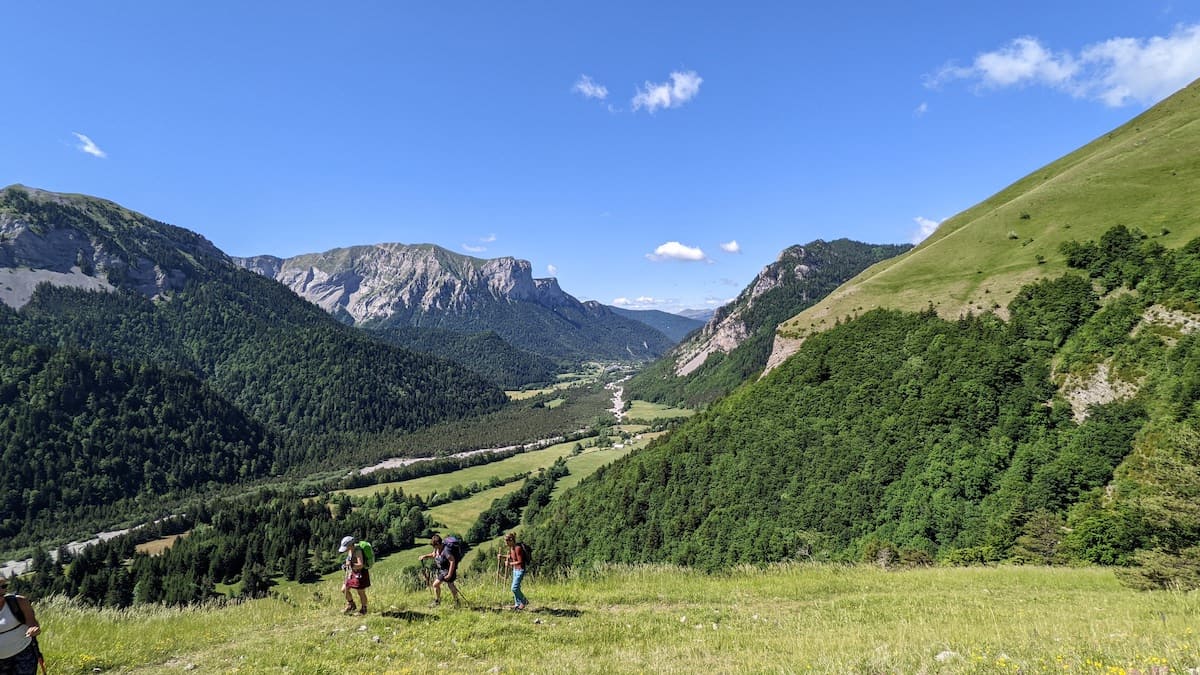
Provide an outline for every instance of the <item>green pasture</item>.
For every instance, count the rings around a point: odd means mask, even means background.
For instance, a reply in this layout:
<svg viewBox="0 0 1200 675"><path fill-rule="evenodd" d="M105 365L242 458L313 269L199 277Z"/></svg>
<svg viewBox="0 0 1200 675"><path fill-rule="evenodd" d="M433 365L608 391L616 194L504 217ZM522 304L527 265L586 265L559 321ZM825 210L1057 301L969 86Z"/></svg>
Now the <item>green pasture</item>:
<svg viewBox="0 0 1200 675"><path fill-rule="evenodd" d="M485 483L494 476L505 477L546 467L560 457L569 455L576 442L572 441L554 445L538 450L528 451L503 460L473 467L468 467L454 472L352 489L343 491L352 496L366 496L382 490L400 488L407 494L427 496L437 492L444 492L457 485L468 485L474 482ZM584 445L591 443L593 439L583 439L580 443Z"/></svg>
<svg viewBox="0 0 1200 675"><path fill-rule="evenodd" d="M695 414L695 410L675 408L665 405L638 400L632 400L630 409L626 413L626 419L643 420L650 421L690 417Z"/></svg>

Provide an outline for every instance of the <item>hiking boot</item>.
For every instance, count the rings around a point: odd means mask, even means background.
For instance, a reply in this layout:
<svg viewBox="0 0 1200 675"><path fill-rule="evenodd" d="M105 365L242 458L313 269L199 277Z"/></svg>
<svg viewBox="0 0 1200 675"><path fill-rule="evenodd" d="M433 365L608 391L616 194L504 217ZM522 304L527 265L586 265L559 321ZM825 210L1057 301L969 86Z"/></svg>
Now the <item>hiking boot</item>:
<svg viewBox="0 0 1200 675"><path fill-rule="evenodd" d="M431 608L435 608L439 606L440 604L440 600L433 600L428 606Z"/></svg>
<svg viewBox="0 0 1200 675"><path fill-rule="evenodd" d="M368 612L367 608L365 606L358 610L357 614L360 616L365 616Z"/></svg>
<svg viewBox="0 0 1200 675"><path fill-rule="evenodd" d="M347 604L343 611L344 614L349 614L353 612L357 609L355 604L352 602Z"/></svg>

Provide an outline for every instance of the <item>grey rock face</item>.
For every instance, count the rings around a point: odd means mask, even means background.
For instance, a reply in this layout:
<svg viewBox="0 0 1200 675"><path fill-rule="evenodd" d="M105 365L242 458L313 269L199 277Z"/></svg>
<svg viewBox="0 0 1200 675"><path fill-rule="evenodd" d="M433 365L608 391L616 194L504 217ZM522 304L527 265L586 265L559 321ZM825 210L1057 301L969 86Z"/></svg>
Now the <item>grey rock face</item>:
<svg viewBox="0 0 1200 675"><path fill-rule="evenodd" d="M675 373L682 378L700 367L710 355L718 352L729 353L745 341L751 332L743 319L745 312L751 308L759 297L791 280L805 278L812 269L804 261L807 253L803 246L793 246L784 250L775 262L766 266L733 302L719 309L696 337L676 350Z"/></svg>
<svg viewBox="0 0 1200 675"><path fill-rule="evenodd" d="M533 279L530 262L509 257L484 260L457 254L433 245L410 245L388 243L371 246L359 246L283 259L267 256L233 259L236 264L279 281L298 294L331 313L345 312L356 323L386 319L415 311L422 313L467 313L498 303L529 302L548 307L580 304L562 291L554 279Z"/></svg>
<svg viewBox="0 0 1200 675"><path fill-rule="evenodd" d="M0 300L17 308L28 302L33 287L39 282L98 290L114 290L119 287L126 287L151 297L159 296L165 291L182 289L189 276L184 269L165 269L147 258L138 256L130 260L120 251L80 230L69 227L38 232L19 217L0 215L0 267L22 290L15 290L11 282L7 287L8 293L0 293Z"/></svg>

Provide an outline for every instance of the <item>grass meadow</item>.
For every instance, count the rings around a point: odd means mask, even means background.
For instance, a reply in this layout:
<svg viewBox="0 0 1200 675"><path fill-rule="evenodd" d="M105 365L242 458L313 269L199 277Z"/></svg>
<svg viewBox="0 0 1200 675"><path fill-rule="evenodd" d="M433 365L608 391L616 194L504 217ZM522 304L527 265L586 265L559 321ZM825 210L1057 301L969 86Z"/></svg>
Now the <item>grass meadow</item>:
<svg viewBox="0 0 1200 675"><path fill-rule="evenodd" d="M584 571L562 579L529 578L525 587L532 606L522 613L502 609L511 599L504 581L490 576L467 577L461 584L470 606L429 608L426 589L410 590L400 570L412 561L398 554L377 562L369 616L342 616L337 577L277 591L277 596L222 608L101 610L82 608L57 599L37 607L45 629L42 643L53 673L116 673L211 672L276 673L578 672L583 673L683 672L954 673L1185 673L1200 666L1200 593L1134 592L1119 586L1111 570L1027 567L949 568L886 571L875 568L795 564L760 569L741 568L720 576L661 566L613 567Z"/></svg>

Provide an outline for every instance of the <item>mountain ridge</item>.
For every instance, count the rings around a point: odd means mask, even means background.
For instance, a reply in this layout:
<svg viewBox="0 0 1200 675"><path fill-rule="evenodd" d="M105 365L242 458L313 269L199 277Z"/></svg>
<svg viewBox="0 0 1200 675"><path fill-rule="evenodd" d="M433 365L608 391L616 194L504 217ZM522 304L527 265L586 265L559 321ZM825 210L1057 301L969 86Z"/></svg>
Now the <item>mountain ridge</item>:
<svg viewBox="0 0 1200 675"><path fill-rule="evenodd" d="M530 262L512 257L482 259L459 254L434 244L385 243L341 248L285 258L262 256L234 259L234 263L279 281L299 295L347 322L370 330L401 326L419 326L468 332L492 330L516 347L560 360L585 360L591 358L649 360L668 349L673 341L653 327L621 316L596 301L581 302L562 290L555 278L533 278Z"/></svg>

